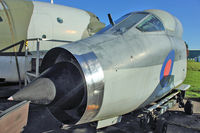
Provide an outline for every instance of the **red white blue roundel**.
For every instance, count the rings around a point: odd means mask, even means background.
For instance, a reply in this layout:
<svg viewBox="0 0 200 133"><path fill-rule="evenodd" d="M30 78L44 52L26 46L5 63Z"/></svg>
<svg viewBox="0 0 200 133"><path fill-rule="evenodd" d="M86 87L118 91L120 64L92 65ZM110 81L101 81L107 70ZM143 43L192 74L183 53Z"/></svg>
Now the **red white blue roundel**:
<svg viewBox="0 0 200 133"><path fill-rule="evenodd" d="M175 51L173 50L171 51L170 52L166 58L163 64L160 75L160 81L164 81L163 80L165 81L165 77L167 77L171 75L174 63L175 57ZM164 87L168 84L164 83Z"/></svg>

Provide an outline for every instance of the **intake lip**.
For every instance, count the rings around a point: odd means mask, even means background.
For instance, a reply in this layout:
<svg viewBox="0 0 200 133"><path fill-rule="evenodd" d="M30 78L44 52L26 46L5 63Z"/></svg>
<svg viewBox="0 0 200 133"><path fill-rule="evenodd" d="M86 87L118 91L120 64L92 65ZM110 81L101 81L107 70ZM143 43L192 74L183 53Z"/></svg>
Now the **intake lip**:
<svg viewBox="0 0 200 133"><path fill-rule="evenodd" d="M88 53L80 55L74 55L74 56L78 62L84 74L85 82L86 80L87 94L87 106L84 114L81 119L77 124L83 124L83 123L95 121L95 118L96 116L99 112L101 108L103 100L104 90L104 73L101 65L97 57L94 52L88 52Z"/></svg>
<svg viewBox="0 0 200 133"><path fill-rule="evenodd" d="M103 69L96 55L93 51L89 51L86 53L79 54L75 53L72 52L75 50L69 50L64 48L58 47L59 48L54 48L47 52L42 62L41 69L43 71L50 67L54 64L61 62L65 62L67 61L71 62L76 65L80 72L83 79L84 79L84 83L86 95L84 99L86 104L85 110L83 115L80 120L75 124L81 124L93 121L95 121L95 118L99 112L101 108L103 100L104 90L104 74ZM76 50L76 47L72 48Z"/></svg>
<svg viewBox="0 0 200 133"><path fill-rule="evenodd" d="M38 78L29 85L11 97L15 100L29 100L33 103L47 105L52 114L59 120L64 123L69 125L74 124L81 124L94 121L101 108L103 100L104 88L104 73L100 63L97 57L93 52L89 52L85 54L80 55L76 55L71 53L65 49L59 48L54 48L46 54L42 63L43 71L39 78Z"/></svg>

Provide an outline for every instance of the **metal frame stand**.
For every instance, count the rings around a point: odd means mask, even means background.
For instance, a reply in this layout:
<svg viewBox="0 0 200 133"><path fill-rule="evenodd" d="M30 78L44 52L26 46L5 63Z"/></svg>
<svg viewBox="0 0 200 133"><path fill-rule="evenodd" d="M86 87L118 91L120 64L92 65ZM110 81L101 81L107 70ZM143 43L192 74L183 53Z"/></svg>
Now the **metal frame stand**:
<svg viewBox="0 0 200 133"><path fill-rule="evenodd" d="M36 60L36 71L37 72L33 73L27 71L28 67L27 69L28 55L28 45L26 45L25 54L25 67L26 71L25 76L25 86L29 83L31 82L30 76L31 77L37 78L39 75L39 66L40 52L40 40L42 39L37 38L36 40L37 42L36 53L37 51ZM33 40L31 41L35 41L35 39Z"/></svg>
<svg viewBox="0 0 200 133"><path fill-rule="evenodd" d="M61 40L47 39L38 38L34 38L32 39L28 39L26 40L25 51L25 70L26 68L25 77L25 86L29 83L31 82L31 77L34 78L35 78L39 77L40 73L40 68L39 70L40 64L40 42L43 41L55 42L66 43L72 43L72 41ZM28 64L27 66L28 60L28 42L31 41L35 41L37 42L36 47L36 69L35 73L28 72Z"/></svg>

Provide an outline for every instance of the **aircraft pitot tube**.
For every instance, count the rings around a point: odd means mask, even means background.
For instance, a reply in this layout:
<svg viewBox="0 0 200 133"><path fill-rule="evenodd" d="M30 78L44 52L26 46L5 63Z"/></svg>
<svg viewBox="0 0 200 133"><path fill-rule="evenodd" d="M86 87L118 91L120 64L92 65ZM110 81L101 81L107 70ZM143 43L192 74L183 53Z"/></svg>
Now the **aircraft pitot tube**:
<svg viewBox="0 0 200 133"><path fill-rule="evenodd" d="M30 84L9 98L17 101L24 100L29 100L33 103L47 105L52 114L59 120L66 124L79 124L110 119L114 121L119 121L118 117L142 107L152 102L161 98L167 94L175 87L179 85L184 81L186 74L186 48L182 36L182 27L177 18L164 11L158 10L147 10L140 12L135 12L127 14L116 21L114 25L110 25L105 28L93 36L80 41L52 49L44 57L41 67L41 75Z"/></svg>

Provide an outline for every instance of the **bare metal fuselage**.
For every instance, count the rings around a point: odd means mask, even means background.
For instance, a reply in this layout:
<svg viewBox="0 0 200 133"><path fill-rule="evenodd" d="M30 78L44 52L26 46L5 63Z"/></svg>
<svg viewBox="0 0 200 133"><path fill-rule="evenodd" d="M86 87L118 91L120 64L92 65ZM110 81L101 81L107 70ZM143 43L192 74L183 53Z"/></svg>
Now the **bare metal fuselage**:
<svg viewBox="0 0 200 133"><path fill-rule="evenodd" d="M182 27L179 21L173 16L166 12L159 10L149 10L142 12L130 13L117 20L114 26L110 25L95 35L86 39L82 40L66 45L49 50L43 60L41 67L43 72L40 77L35 80L29 85L11 97L13 100L29 100L37 104L51 104L49 108L53 115L59 120L66 124L81 124L94 121L99 121L99 127L107 126L116 123L121 115L125 114L139 108L143 107L148 104L161 98L170 92L174 88L182 83L186 76L186 48L182 36ZM42 88L50 88L51 92L51 97L44 92ZM40 92L45 95L39 97L35 97ZM41 82L45 82L40 86ZM59 115L61 111L63 115Z"/></svg>
<svg viewBox="0 0 200 133"><path fill-rule="evenodd" d="M68 45L61 47L69 51L74 55L83 55L92 52L96 55L98 62L100 63L103 70L104 77L102 83L105 85L103 90L103 96L102 103L100 111L94 120L102 119L112 117L120 114L124 114L143 106L146 105L168 93L175 87L181 84L184 80L186 76L186 48L183 41L172 36L167 36L164 32L146 34L136 32L138 33L125 33L122 35L114 35L110 34L98 35L76 43ZM162 79L160 79L161 70L165 59L172 49L175 51L175 59L172 74L170 75L175 75L173 81L165 87L161 87L160 83ZM153 94L155 90L160 90L161 94ZM88 97L88 100L92 100L93 98ZM83 57L85 61L88 57ZM98 73L93 75L98 77ZM77 56L77 58L82 58L78 56ZM145 101L148 99L150 101Z"/></svg>

